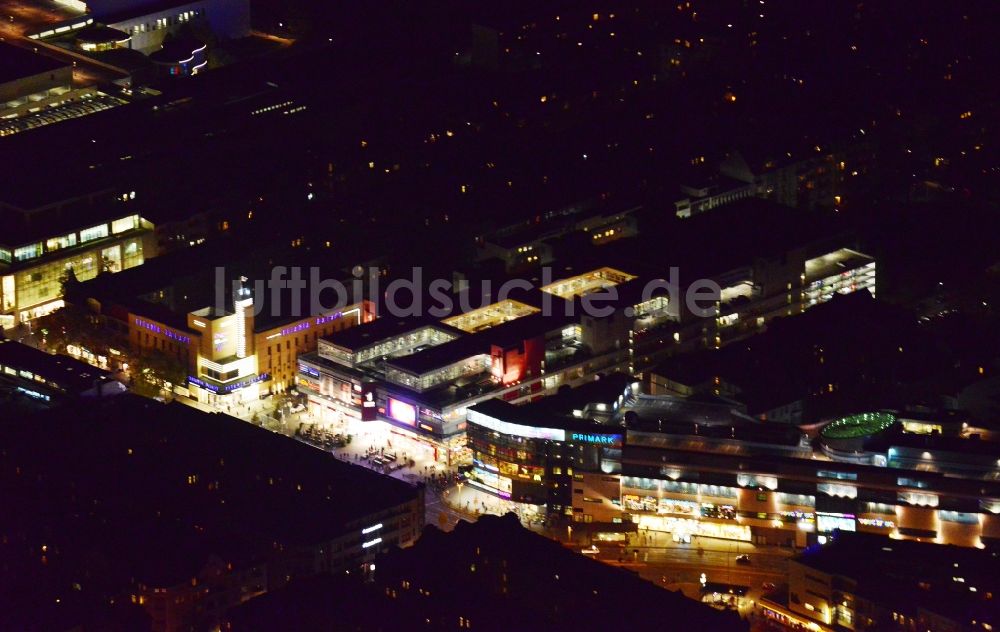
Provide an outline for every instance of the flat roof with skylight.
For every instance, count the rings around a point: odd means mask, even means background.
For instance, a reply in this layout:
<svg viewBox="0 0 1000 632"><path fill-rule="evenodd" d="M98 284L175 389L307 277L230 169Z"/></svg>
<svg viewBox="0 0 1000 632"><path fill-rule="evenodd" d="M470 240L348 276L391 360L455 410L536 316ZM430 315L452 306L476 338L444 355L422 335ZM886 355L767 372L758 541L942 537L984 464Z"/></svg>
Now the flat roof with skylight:
<svg viewBox="0 0 1000 632"><path fill-rule="evenodd" d="M873 264L875 260L869 256L847 248L842 248L827 254L807 260L805 264L805 273L807 281L825 278L839 273L858 268L869 264Z"/></svg>
<svg viewBox="0 0 1000 632"><path fill-rule="evenodd" d="M468 333L473 333L485 330L497 325L540 312L538 308L526 304L512 299L505 300L448 318L441 321L445 324Z"/></svg>
<svg viewBox="0 0 1000 632"><path fill-rule="evenodd" d="M568 300L608 289L633 280L636 276L611 267L602 267L586 273L560 280L541 287L540 290Z"/></svg>

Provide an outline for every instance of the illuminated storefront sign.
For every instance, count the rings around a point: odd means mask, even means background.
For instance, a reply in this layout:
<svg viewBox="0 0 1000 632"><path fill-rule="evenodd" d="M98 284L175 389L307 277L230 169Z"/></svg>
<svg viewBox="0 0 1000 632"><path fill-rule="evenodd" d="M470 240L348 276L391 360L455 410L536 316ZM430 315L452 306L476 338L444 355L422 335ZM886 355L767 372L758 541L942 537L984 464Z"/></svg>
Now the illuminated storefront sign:
<svg viewBox="0 0 1000 632"><path fill-rule="evenodd" d="M339 319L348 314L358 314L358 325L361 321L360 308L354 308L345 312L339 312L332 314L316 317L313 322L307 321L303 321L289 327L284 328L277 332L272 333L266 336L265 340L270 340L280 337L294 334L303 331L309 330L313 324L320 326Z"/></svg>
<svg viewBox="0 0 1000 632"><path fill-rule="evenodd" d="M468 414L468 421L502 434L531 438L566 442L566 431L558 429L528 426L502 421L475 410L469 409Z"/></svg>
<svg viewBox="0 0 1000 632"><path fill-rule="evenodd" d="M319 371L311 367L301 363L299 363L298 368L299 372L313 377L317 378L321 377Z"/></svg>
<svg viewBox="0 0 1000 632"><path fill-rule="evenodd" d="M354 389L361 391L361 421L373 421L377 419L378 412L375 399L377 385L372 382L366 382L361 385L354 385Z"/></svg>
<svg viewBox="0 0 1000 632"><path fill-rule="evenodd" d="M134 322L138 326L153 332L158 333L162 331L161 327L155 324L140 318L136 318Z"/></svg>
<svg viewBox="0 0 1000 632"><path fill-rule="evenodd" d="M779 513L783 519L791 521L806 520L814 520L814 514L806 512L796 511L783 511Z"/></svg>
<svg viewBox="0 0 1000 632"><path fill-rule="evenodd" d="M153 332L164 335L165 337L185 344L190 343L190 337L183 335L141 318L135 318L134 322L137 326Z"/></svg>
<svg viewBox="0 0 1000 632"><path fill-rule="evenodd" d="M622 435L618 434L601 434L579 433L573 432L570 436L570 441L585 443L620 447L622 443Z"/></svg>
<svg viewBox="0 0 1000 632"><path fill-rule="evenodd" d="M855 516L851 514L816 512L817 526L818 533L830 533L836 529L847 531L856 531L856 525Z"/></svg>
<svg viewBox="0 0 1000 632"><path fill-rule="evenodd" d="M894 521L875 518L876 519L866 518L859 518L857 521L859 525L890 529L896 528Z"/></svg>
<svg viewBox="0 0 1000 632"><path fill-rule="evenodd" d="M343 315L341 312L337 312L337 313L325 316L320 316L315 319L315 325L321 325L339 319Z"/></svg>
<svg viewBox="0 0 1000 632"><path fill-rule="evenodd" d="M261 381L268 381L270 377L268 373L263 373L240 382L221 386L210 384L194 376L188 376L188 382L199 387L217 394L224 394L241 389Z"/></svg>
<svg viewBox="0 0 1000 632"><path fill-rule="evenodd" d="M310 329L310 323L307 321L305 321L288 328L282 329L280 333L283 337L284 336L292 334L302 331Z"/></svg>

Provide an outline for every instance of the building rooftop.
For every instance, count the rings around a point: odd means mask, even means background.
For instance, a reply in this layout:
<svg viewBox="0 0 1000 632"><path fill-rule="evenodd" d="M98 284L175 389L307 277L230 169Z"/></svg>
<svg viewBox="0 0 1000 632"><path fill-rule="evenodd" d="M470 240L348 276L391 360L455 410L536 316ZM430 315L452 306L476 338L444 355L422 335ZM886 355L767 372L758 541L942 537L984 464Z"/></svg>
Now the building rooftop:
<svg viewBox="0 0 1000 632"><path fill-rule="evenodd" d="M540 410L532 404L520 406L494 398L478 403L469 409L501 421L530 427L553 428L578 432L604 433L613 432L624 434L624 430L621 426L600 424L589 420L579 419L550 413Z"/></svg>
<svg viewBox="0 0 1000 632"><path fill-rule="evenodd" d="M543 221L539 220L528 222L504 229L482 238L484 242L496 245L505 249L511 249L532 244L544 239L555 237L570 229L573 224L573 218L569 216L562 216Z"/></svg>
<svg viewBox="0 0 1000 632"><path fill-rule="evenodd" d="M936 493L953 498L969 511L985 498L1000 498L1000 480L981 477L964 477L902 467L888 467L825 459L810 447L796 448L802 433L795 427L779 424L760 423L755 425L695 429L690 423L686 432L675 432L665 424L662 433L656 427L648 430L640 429L641 435L630 430L623 452L623 461L634 463L662 463L665 455L688 462L710 463L713 470L733 472L749 471L780 476L815 475L817 464L836 464L836 470L857 473L859 481L890 486L894 494L897 487L897 478L912 473Z"/></svg>
<svg viewBox="0 0 1000 632"><path fill-rule="evenodd" d="M42 593L57 596L76 592L96 605L130 591L134 586L169 587L198 576L213 558L238 570L267 560L275 549L322 543L354 529L359 520L418 498L420 488L335 459L329 453L225 415L204 413L180 404L165 404L124 394L93 407L42 413L22 423L0 425L0 480L7 500L19 510L0 514L0 532L10 539L4 555L10 578L21 578L0 593L0 627L21 629L3 622L18 611L18 598ZM60 520L52 521L51 507L59 507ZM47 564L39 564L39 553L48 555Z"/></svg>
<svg viewBox="0 0 1000 632"><path fill-rule="evenodd" d="M337 260L326 260L300 253L289 254L284 246L261 246L240 239L221 237L211 243L188 247L146 260L145 264L111 275L104 275L81 283L67 291L67 301L81 304L92 298L103 304L101 308L125 307L135 313L153 318L179 329L186 329L186 313L219 307L213 303L221 297L223 313L232 313L232 292L235 280L242 276L248 276L247 287L255 288L270 278L272 269L282 267L303 270L308 283L310 270L315 268L320 278L337 278L342 271ZM328 313L332 310L314 309L309 291L302 291L296 304L291 291L280 291L277 297L264 284L264 290L254 297L254 331L260 333L309 317ZM317 298L323 303L333 305L339 297L329 292ZM351 285L346 281L348 306L354 304ZM226 287L216 288L220 273Z"/></svg>
<svg viewBox="0 0 1000 632"><path fill-rule="evenodd" d="M630 425L640 429L647 427L655 427L661 424L676 422L695 424L702 426L721 426L726 427L746 422L749 418L737 414L733 406L727 403L706 402L667 395L640 395L624 403L621 409L621 414L626 416Z"/></svg>
<svg viewBox="0 0 1000 632"><path fill-rule="evenodd" d="M5 42L0 42L0 84L15 81L19 79L65 68L70 65L54 59Z"/></svg>
<svg viewBox="0 0 1000 632"><path fill-rule="evenodd" d="M411 354L388 359L387 364L394 368L419 376L441 368L446 367L477 355L490 354L491 346L488 338L480 334L460 337L442 344Z"/></svg>
<svg viewBox="0 0 1000 632"><path fill-rule="evenodd" d="M605 405L610 412L627 387L639 380L625 373L616 372L606 375L598 375L594 380L573 388L563 389L552 395L540 399L525 406L538 410L545 410L564 415L572 415L574 410L581 410L589 404Z"/></svg>
<svg viewBox="0 0 1000 632"><path fill-rule="evenodd" d="M203 42L195 38L187 37L180 37L175 39L169 40L163 44L162 48L150 54L148 58L156 63L167 64L178 64L182 63L186 60L192 59L195 51L201 49L203 50L206 46Z"/></svg>
<svg viewBox="0 0 1000 632"><path fill-rule="evenodd" d="M847 248L841 248L835 251L806 261L805 272L807 282L818 279L822 279L835 274L874 262L872 257Z"/></svg>
<svg viewBox="0 0 1000 632"><path fill-rule="evenodd" d="M129 40L130 35L123 31L103 25L93 24L83 28L76 32L75 37L79 42L94 44L125 42Z"/></svg>
<svg viewBox="0 0 1000 632"><path fill-rule="evenodd" d="M810 547L794 560L798 563L825 573L857 580L857 593L873 600L910 609L918 607L952 617L964 623L975 619L995 626L1000 624L1000 604L994 597L1000 587L997 571L1000 566L1000 552L906 540L893 540L881 535L839 531L827 545Z"/></svg>
<svg viewBox="0 0 1000 632"><path fill-rule="evenodd" d="M432 327L459 336L464 334L429 317L424 318L412 317L398 318L390 316L384 316L358 326L338 331L322 339L353 353L368 347L402 335L416 331L425 327Z"/></svg>
<svg viewBox="0 0 1000 632"><path fill-rule="evenodd" d="M869 412L851 415L835 420L824 426L820 433L822 437L832 439L843 439L867 437L881 433L889 429L896 421L895 415L888 412Z"/></svg>
<svg viewBox="0 0 1000 632"><path fill-rule="evenodd" d="M721 612L646 581L625 570L587 558L550 539L522 528L515 516L509 514L503 517L484 516L472 524L461 521L450 534L429 526L414 547L393 550L378 562L373 584L349 584L343 580L316 580L295 591L292 587L248 603L233 615L233 632L281 628L293 621L295 629L327 629L332 625L353 630L453 629L460 617L468 620L472 629L493 631L523 629L549 629L601 630L649 627L650 621L671 622L666 628L703 629L721 632L749 629L734 612ZM640 603L643 607L622 607Z"/></svg>
<svg viewBox="0 0 1000 632"><path fill-rule="evenodd" d="M869 292L859 291L844 295L836 294L830 301L814 306L802 314L771 320L766 330L713 351L685 355L663 361L652 373L688 386L708 389L733 387L737 391L730 396L745 405L751 414L757 415L786 404L802 400L804 421L809 421L820 412L837 416L862 411L866 406L898 408L904 405L908 384L937 384L939 378L955 374L955 357L928 331L919 327L914 317L899 309L876 301ZM832 411L816 406L822 401L837 401L838 396L843 398ZM851 336L844 336L844 323L851 323ZM715 376L720 378L721 386L713 383ZM872 388L873 380L878 380L879 388Z"/></svg>
<svg viewBox="0 0 1000 632"><path fill-rule="evenodd" d="M549 315L534 313L496 326L474 334L468 334L456 339L410 355L393 358L386 362L392 366L415 375L422 375L439 368L445 367L473 356L481 354L490 354L491 348L495 345L505 349L563 327L573 319L556 314Z"/></svg>
<svg viewBox="0 0 1000 632"><path fill-rule="evenodd" d="M691 422L673 421L668 422L630 426L627 436L627 444L631 447L653 447L684 451L711 452L724 452L730 455L749 455L779 454L809 458L813 451L802 443L802 434L796 427L780 424L766 424L734 423L729 426L706 426Z"/></svg>
<svg viewBox="0 0 1000 632"><path fill-rule="evenodd" d="M977 457L986 457L991 464L996 465L996 472L993 476L1000 478L1000 461L997 460L1000 455L1000 442L990 439L952 436L944 436L936 434L922 434L906 432L899 432L885 438L884 443L892 448L896 448L895 452L904 449L915 451L925 451L934 456L943 458L947 455L952 455L957 461L964 461L965 466L972 466L972 461Z"/></svg>
<svg viewBox="0 0 1000 632"><path fill-rule="evenodd" d="M49 354L19 342L7 339L0 339L0 366L29 373L33 376L24 379L42 380L73 396L77 396L93 389L100 383L112 381L109 373L68 356Z"/></svg>
<svg viewBox="0 0 1000 632"><path fill-rule="evenodd" d="M636 240L626 239L604 246L605 252L616 252L622 261L619 265L642 274L642 270L654 269L662 277L675 265L678 269L682 287L700 278L710 278L753 264L759 259L781 258L791 251L801 250L808 258L842 247L849 234L842 219L832 214L816 211L808 214L761 198L745 198L683 220L671 216L662 218L647 217L643 219L643 229ZM669 231L670 238L665 242L662 231ZM653 226L658 221L663 225Z"/></svg>
<svg viewBox="0 0 1000 632"><path fill-rule="evenodd" d="M40 191L29 193L21 191L3 191L3 198L0 202L0 245L15 247L86 228L102 223L136 214L136 210L113 198L112 190L107 188L95 188L89 193L73 198L62 199L52 194L60 188L56 183L46 194Z"/></svg>
<svg viewBox="0 0 1000 632"><path fill-rule="evenodd" d="M105 23L112 24L118 21L151 14L188 4L191 0L88 0L88 8L91 15Z"/></svg>

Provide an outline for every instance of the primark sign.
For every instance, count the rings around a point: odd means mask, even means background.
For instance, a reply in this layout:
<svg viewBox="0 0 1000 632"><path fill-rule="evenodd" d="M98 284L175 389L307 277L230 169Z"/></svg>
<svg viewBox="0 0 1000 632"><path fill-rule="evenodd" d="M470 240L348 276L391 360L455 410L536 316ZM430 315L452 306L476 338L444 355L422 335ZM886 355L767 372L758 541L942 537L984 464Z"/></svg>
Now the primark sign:
<svg viewBox="0 0 1000 632"><path fill-rule="evenodd" d="M582 433L572 432L569 438L571 442L601 445L612 447L620 447L622 443L622 435L618 434L604 434Z"/></svg>

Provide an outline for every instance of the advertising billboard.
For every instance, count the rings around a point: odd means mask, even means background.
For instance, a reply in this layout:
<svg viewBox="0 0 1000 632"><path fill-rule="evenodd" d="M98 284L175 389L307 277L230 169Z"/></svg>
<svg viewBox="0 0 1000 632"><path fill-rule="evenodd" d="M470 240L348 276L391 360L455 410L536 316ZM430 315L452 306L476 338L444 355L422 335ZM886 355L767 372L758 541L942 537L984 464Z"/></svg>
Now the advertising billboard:
<svg viewBox="0 0 1000 632"><path fill-rule="evenodd" d="M411 404L389 397L387 409L389 417L396 421L412 426L416 425L417 413L416 408Z"/></svg>

